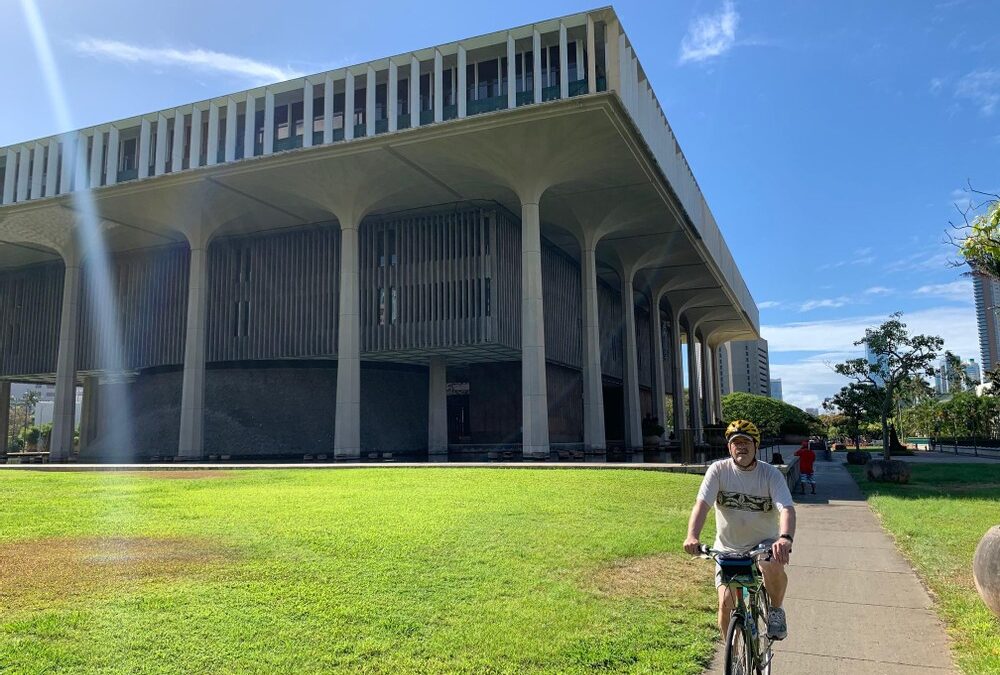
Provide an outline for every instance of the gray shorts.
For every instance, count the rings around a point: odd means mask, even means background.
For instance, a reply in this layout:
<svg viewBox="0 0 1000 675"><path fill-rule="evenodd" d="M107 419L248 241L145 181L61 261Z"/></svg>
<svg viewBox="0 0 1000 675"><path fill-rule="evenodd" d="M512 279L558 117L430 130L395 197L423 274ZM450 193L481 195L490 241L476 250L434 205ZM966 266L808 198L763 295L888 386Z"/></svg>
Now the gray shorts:
<svg viewBox="0 0 1000 675"><path fill-rule="evenodd" d="M716 563L715 585L718 588L723 586L722 577L722 571L720 566ZM778 539L766 539L759 543L761 544L765 544L769 546L776 542ZM751 547L752 549L757 547Z"/></svg>

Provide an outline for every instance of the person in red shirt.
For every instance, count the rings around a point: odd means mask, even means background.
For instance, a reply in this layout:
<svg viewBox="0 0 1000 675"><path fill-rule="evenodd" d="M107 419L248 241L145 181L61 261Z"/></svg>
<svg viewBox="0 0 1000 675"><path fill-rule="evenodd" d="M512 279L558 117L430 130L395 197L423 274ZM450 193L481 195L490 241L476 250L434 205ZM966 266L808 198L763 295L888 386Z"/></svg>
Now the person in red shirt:
<svg viewBox="0 0 1000 675"><path fill-rule="evenodd" d="M810 486L812 495L816 493L816 486L814 476L814 464L816 456L814 451L810 449L807 441L803 441L800 448L793 454L799 458L799 462L801 478L804 492L806 484Z"/></svg>

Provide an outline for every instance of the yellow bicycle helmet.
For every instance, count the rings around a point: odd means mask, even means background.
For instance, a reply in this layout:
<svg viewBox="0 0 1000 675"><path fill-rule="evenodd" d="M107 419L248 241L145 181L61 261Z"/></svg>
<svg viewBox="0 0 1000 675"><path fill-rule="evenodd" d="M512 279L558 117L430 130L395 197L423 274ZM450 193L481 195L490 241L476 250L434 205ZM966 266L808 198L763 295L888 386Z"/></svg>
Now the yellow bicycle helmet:
<svg viewBox="0 0 1000 675"><path fill-rule="evenodd" d="M756 447L760 447L761 435L759 430L755 424L747 420L735 420L728 425L725 434L727 444L734 435L742 435L751 438L754 442Z"/></svg>

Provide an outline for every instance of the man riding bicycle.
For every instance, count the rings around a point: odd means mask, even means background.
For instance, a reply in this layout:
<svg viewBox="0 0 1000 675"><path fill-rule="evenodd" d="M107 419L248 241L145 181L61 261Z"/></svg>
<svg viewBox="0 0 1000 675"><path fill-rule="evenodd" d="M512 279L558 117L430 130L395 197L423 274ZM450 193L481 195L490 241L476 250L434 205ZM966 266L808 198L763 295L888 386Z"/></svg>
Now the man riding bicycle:
<svg viewBox="0 0 1000 675"><path fill-rule="evenodd" d="M783 566L788 563L795 530L795 513L791 495L784 476L775 466L757 461L756 455L760 442L760 432L753 423L745 420L736 420L729 425L725 435L731 460L714 462L707 470L691 513L684 550L691 555L699 555L700 537L711 504L715 505L717 534L713 548L738 556L762 544L770 545L772 559L758 561L771 606L767 619L767 632L769 639L783 640L787 632L785 616L782 606L788 580ZM722 583L721 568L717 567L716 582L719 600L718 621L721 634L726 636L734 601L728 587Z"/></svg>

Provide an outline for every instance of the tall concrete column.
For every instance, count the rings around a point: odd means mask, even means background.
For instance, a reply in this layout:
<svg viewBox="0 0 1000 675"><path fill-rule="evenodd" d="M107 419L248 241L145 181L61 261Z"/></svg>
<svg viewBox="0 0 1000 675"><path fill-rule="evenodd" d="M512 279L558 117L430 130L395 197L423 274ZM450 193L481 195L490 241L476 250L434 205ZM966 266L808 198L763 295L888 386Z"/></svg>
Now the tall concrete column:
<svg viewBox="0 0 1000 675"><path fill-rule="evenodd" d="M98 378L91 376L83 378L83 396L81 408L81 417L79 425L79 450L81 454L87 449L91 441L95 436L96 429L95 427L97 406L96 401Z"/></svg>
<svg viewBox="0 0 1000 675"><path fill-rule="evenodd" d="M441 357L432 357L429 363L429 384L428 447L429 461L448 461L447 392L447 371L445 359Z"/></svg>
<svg viewBox="0 0 1000 675"><path fill-rule="evenodd" d="M541 103L542 95L541 47L541 39L540 34L536 28L532 33L533 67L533 102L536 104Z"/></svg>
<svg viewBox="0 0 1000 675"><path fill-rule="evenodd" d="M410 91L409 99L410 105L410 128L415 128L420 126L420 113L421 109L420 102L420 63L415 55L411 55L409 83Z"/></svg>
<svg viewBox="0 0 1000 675"><path fill-rule="evenodd" d="M9 435L11 384L9 381L0 381L0 454L6 454L8 447L8 439Z"/></svg>
<svg viewBox="0 0 1000 675"><path fill-rule="evenodd" d="M467 109L467 57L465 48L459 44L457 54L457 88L456 92L457 106L457 114L460 119L466 117Z"/></svg>
<svg viewBox="0 0 1000 675"><path fill-rule="evenodd" d="M638 360L636 340L634 296L632 285L632 275L631 270L623 271L622 280L622 308L624 319L625 370L624 374L625 400L625 443L627 449L642 448L641 415L638 374Z"/></svg>
<svg viewBox="0 0 1000 675"><path fill-rule="evenodd" d="M596 64L596 39L595 27L592 15L588 14L586 26L587 36L586 34L587 49L586 53L587 69L586 75L588 84L588 93L592 94L597 91Z"/></svg>
<svg viewBox="0 0 1000 675"><path fill-rule="evenodd" d="M178 459L187 460L197 460L202 458L204 453L203 442L204 397L205 375L208 267L208 236L191 237L187 316L183 374L181 412Z"/></svg>
<svg viewBox="0 0 1000 675"><path fill-rule="evenodd" d="M711 347L712 379L712 393L714 421L717 423L723 422L721 386L719 370L719 345L715 345Z"/></svg>
<svg viewBox="0 0 1000 675"><path fill-rule="evenodd" d="M313 144L314 122L314 100L313 85L308 79L304 79L303 86L303 139L302 143L303 147L311 147Z"/></svg>
<svg viewBox="0 0 1000 675"><path fill-rule="evenodd" d="M201 138L202 138L202 111L193 105L191 116L191 129L189 145L189 168L195 168L200 166Z"/></svg>
<svg viewBox="0 0 1000 675"><path fill-rule="evenodd" d="M207 148L206 165L211 166L218 163L219 128L220 110L219 106L214 102L210 102L209 109L207 139Z"/></svg>
<svg viewBox="0 0 1000 675"><path fill-rule="evenodd" d="M235 98L230 98L227 102L227 108L225 128L224 147L224 158L226 162L233 162L236 158L236 154L238 122L238 104ZM309 112L311 117L311 100L310 98Z"/></svg>
<svg viewBox="0 0 1000 675"><path fill-rule="evenodd" d="M348 70L345 77L345 92L344 123L344 140L350 140L354 138L355 120L355 78L352 72Z"/></svg>
<svg viewBox="0 0 1000 675"><path fill-rule="evenodd" d="M159 113L157 119L157 125L155 139L154 164L154 175L162 175L165 171L167 152L167 118L163 113ZM94 182L94 176L92 175L91 180L91 184L97 186Z"/></svg>
<svg viewBox="0 0 1000 675"><path fill-rule="evenodd" d="M568 49L567 30L564 23L560 21L559 32L559 72L560 98L563 99L568 98L569 92L568 87L569 83L568 74Z"/></svg>
<svg viewBox="0 0 1000 675"><path fill-rule="evenodd" d="M370 137L375 135L376 131L376 73L373 67L369 65L366 71L366 89L365 112L366 136Z"/></svg>
<svg viewBox="0 0 1000 675"><path fill-rule="evenodd" d="M332 142L334 104L334 84L332 75L327 74L324 80L324 96L323 127L323 143L328 144Z"/></svg>
<svg viewBox="0 0 1000 675"><path fill-rule="evenodd" d="M173 121L173 139L171 151L171 172L175 173L182 170L184 148L185 132L185 115L179 108L175 110ZM112 126L112 138L114 139L112 143L115 149L115 164L117 165L118 132Z"/></svg>
<svg viewBox="0 0 1000 675"><path fill-rule="evenodd" d="M516 99L516 62L515 41L513 36L508 31L506 49L507 61L507 108L512 109L517 106Z"/></svg>
<svg viewBox="0 0 1000 675"><path fill-rule="evenodd" d="M387 127L389 132L395 132L398 128L397 112L398 104L398 66L390 59L388 66L387 103Z"/></svg>
<svg viewBox="0 0 1000 675"><path fill-rule="evenodd" d="M10 168L15 166L17 157L14 148L8 148L6 152L6 165L7 169L5 172L2 195L2 199L0 199L0 203L9 204L14 202L15 194L15 172Z"/></svg>
<svg viewBox="0 0 1000 675"><path fill-rule="evenodd" d="M43 169L43 159L45 150L45 146L40 142L36 142L34 146L33 155L33 169L31 177L31 195L33 200L42 197L43 179L44 174ZM94 149L91 160L91 168L92 176L96 167L97 183L91 182L94 184L99 185L101 171L101 159L103 152L103 133L98 131L94 135Z"/></svg>
<svg viewBox="0 0 1000 675"><path fill-rule="evenodd" d="M701 348L702 362L701 374L702 380L702 396L703 420L706 425L714 423L713 414L713 410L714 406L712 398L713 387L714 388L711 364L711 351L703 335L700 344Z"/></svg>
<svg viewBox="0 0 1000 675"><path fill-rule="evenodd" d="M263 140L262 155L268 155L273 153L274 137L275 100L273 91L270 89L265 89L264 102L264 117Z"/></svg>
<svg viewBox="0 0 1000 675"><path fill-rule="evenodd" d="M686 428L683 392L683 359L680 321L678 315L672 315L671 322L671 374L673 386L673 421L676 439L680 440L680 431Z"/></svg>
<svg viewBox="0 0 1000 675"><path fill-rule="evenodd" d="M59 163L59 139L51 138L49 142L49 161L45 169L45 197L52 197L56 192L56 184L58 180L56 169ZM108 185L114 185L114 181L118 176L118 130L112 125L108 140Z"/></svg>
<svg viewBox="0 0 1000 675"><path fill-rule="evenodd" d="M340 281L335 432L334 458L341 460L356 460L360 458L360 318L358 221L353 220L341 220L341 244Z"/></svg>
<svg viewBox="0 0 1000 675"><path fill-rule="evenodd" d="M524 458L542 459L549 457L549 440L542 284L539 207L536 203L522 203L522 320L522 445Z"/></svg>
<svg viewBox="0 0 1000 675"><path fill-rule="evenodd" d="M584 396L584 445L587 450L606 450L606 441L600 337L599 306L597 289L596 262L594 246L584 246L581 251L581 274L583 322L583 347L584 351L583 372Z"/></svg>
<svg viewBox="0 0 1000 675"><path fill-rule="evenodd" d="M138 161L138 178L142 179L147 177L149 172L149 157L151 141L151 124L148 119L142 118L140 126L140 132L138 156L137 163ZM77 172L76 189L79 189L81 182L81 177ZM85 157L85 148L83 153Z"/></svg>
<svg viewBox="0 0 1000 675"><path fill-rule="evenodd" d="M654 292L651 304L651 337L653 348L653 370L652 374L653 394L653 414L661 425L666 426L664 402L665 392L665 386L663 370L663 363L662 326L658 298Z"/></svg>
<svg viewBox="0 0 1000 675"><path fill-rule="evenodd" d="M75 424L76 353L79 321L80 267L78 257L74 252L65 256L65 267L56 375L53 420L50 448L50 461L67 461L72 453Z"/></svg>
<svg viewBox="0 0 1000 675"><path fill-rule="evenodd" d="M443 119L443 56L439 50L435 49L434 53L432 90L433 94L433 118L435 122L441 122Z"/></svg>
<svg viewBox="0 0 1000 675"><path fill-rule="evenodd" d="M689 428L697 437L701 424L698 369L697 364L697 354L698 350L694 331L689 327L686 332L687 337L688 377L689 404L687 408Z"/></svg>

